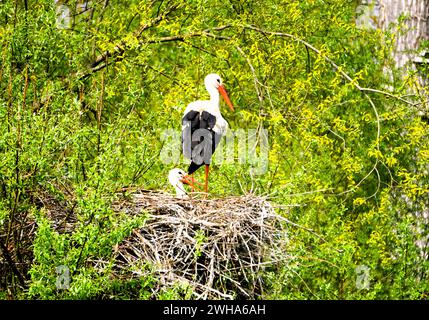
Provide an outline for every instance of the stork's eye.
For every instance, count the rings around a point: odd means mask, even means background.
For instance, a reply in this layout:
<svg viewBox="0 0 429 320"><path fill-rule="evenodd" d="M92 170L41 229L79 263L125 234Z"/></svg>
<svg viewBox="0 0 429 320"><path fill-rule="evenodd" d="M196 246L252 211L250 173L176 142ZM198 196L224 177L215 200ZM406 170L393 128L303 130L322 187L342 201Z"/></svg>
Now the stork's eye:
<svg viewBox="0 0 429 320"><path fill-rule="evenodd" d="M216 79L219 84L221 82L219 78L217 79Z"/></svg>

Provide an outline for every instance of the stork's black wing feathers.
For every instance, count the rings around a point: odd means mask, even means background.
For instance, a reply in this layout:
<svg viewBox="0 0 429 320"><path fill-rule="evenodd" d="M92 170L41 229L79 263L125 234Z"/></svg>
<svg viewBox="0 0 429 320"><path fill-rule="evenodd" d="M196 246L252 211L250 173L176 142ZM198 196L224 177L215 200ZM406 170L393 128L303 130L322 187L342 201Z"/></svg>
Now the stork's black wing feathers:
<svg viewBox="0 0 429 320"><path fill-rule="evenodd" d="M200 112L191 109L183 118L182 121L183 128L182 133L182 143L183 153L185 157L191 160L191 164L188 169L188 174L192 174L194 172L205 163L209 164L211 159L210 159L217 146L220 141L221 136L213 131L216 123L216 117L212 114L206 111ZM210 157L204 156L204 151L199 145L204 141L204 137L199 135L200 139L192 140L193 133L199 129L204 129L209 131L211 139L211 152ZM196 161L195 157L200 159L204 157L205 161Z"/></svg>
<svg viewBox="0 0 429 320"><path fill-rule="evenodd" d="M200 128L204 127L203 128L211 130L213 129L216 123L216 117L210 113L206 111L204 111L201 113L201 117Z"/></svg>
<svg viewBox="0 0 429 320"><path fill-rule="evenodd" d="M182 125L184 125L188 122L192 123L191 124L191 129L196 127L199 126L199 117L200 113L197 111L192 110L186 114L183 118L182 121Z"/></svg>

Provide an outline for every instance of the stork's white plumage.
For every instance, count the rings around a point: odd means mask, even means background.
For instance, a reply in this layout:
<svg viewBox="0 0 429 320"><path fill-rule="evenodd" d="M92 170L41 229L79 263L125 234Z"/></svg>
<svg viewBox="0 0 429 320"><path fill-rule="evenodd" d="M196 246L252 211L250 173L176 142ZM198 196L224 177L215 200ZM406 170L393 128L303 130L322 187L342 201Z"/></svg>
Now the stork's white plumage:
<svg viewBox="0 0 429 320"><path fill-rule="evenodd" d="M220 141L221 137L225 135L228 127L228 124L221 114L219 106L221 94L231 111L235 110L218 74L213 73L206 76L204 82L207 90L210 96L210 100L199 100L191 103L186 107L182 121L182 134L183 152L185 157L192 161L188 169L188 175L191 175L191 180L186 178L182 181L189 184L194 188L194 184L193 173L204 164L205 166L205 192L208 193L208 183L209 167L212 155ZM201 145L205 145L204 149Z"/></svg>
<svg viewBox="0 0 429 320"><path fill-rule="evenodd" d="M213 73L206 76L204 81L206 89L210 96L210 100L199 100L189 103L184 112L184 118L190 111L197 111L201 115L204 110L216 118L216 122L214 126L213 131L221 135L225 135L228 127L228 124L221 114L219 104L220 106L220 94L221 94L232 111L234 111L234 108L222 83L222 81L219 75Z"/></svg>
<svg viewBox="0 0 429 320"><path fill-rule="evenodd" d="M186 174L183 170L176 168L173 169L169 171L168 179L171 185L175 188L176 196L176 197L184 199L188 198L188 196L184 188L182 181Z"/></svg>

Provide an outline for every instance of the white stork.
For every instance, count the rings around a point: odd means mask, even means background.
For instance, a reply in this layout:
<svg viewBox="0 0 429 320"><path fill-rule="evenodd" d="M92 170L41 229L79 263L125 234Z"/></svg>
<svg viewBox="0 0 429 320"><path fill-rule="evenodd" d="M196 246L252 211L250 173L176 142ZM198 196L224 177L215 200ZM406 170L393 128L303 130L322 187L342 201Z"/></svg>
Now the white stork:
<svg viewBox="0 0 429 320"><path fill-rule="evenodd" d="M186 175L186 174L183 170L176 168L169 171L168 179L170 183L175 189L177 198L185 199L189 198L184 188L182 181Z"/></svg>
<svg viewBox="0 0 429 320"><path fill-rule="evenodd" d="M191 162L186 176L181 179L182 182L190 185L194 191L195 183L193 173L204 164L205 166L205 177L204 190L207 196L208 189L209 167L212 155L221 139L227 132L228 124L221 114L219 106L220 98L220 93L229 107L234 112L234 108L219 75L213 73L206 76L204 82L207 90L210 96L210 100L200 100L192 102L186 107L182 121L182 149L185 157L192 161Z"/></svg>

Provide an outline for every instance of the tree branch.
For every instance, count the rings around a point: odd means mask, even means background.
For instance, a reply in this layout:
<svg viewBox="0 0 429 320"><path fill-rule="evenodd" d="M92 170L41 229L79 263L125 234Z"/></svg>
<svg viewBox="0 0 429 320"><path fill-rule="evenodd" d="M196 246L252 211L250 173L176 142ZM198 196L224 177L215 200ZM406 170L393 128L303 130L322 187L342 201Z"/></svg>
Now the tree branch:
<svg viewBox="0 0 429 320"><path fill-rule="evenodd" d="M108 50L99 55L91 65L91 73L98 70L102 69L96 67L105 62L109 58L113 56L120 55L127 49L128 45L124 40L121 40L112 50ZM176 9L178 5L177 4L170 7L167 11L163 13L158 15L158 16L147 23L141 26L133 32L133 36L137 38L141 37L142 33L146 30L157 24L167 17L171 13Z"/></svg>
<svg viewBox="0 0 429 320"><path fill-rule="evenodd" d="M2 253L3 256L9 265L15 275L17 276L18 280L22 287L26 286L25 285L25 281L23 276L16 266L16 265L9 253L8 249L7 248L2 241L0 237L0 249Z"/></svg>
<svg viewBox="0 0 429 320"><path fill-rule="evenodd" d="M358 90L362 93L369 103L374 112L376 119L377 126L376 141L376 147L379 152L380 148L380 130L381 132L380 123L380 118L376 107L370 96L368 96L367 91L377 92L379 90L370 90L370 89L361 87L356 79L353 79L345 72L331 59L325 55L318 49L306 41L291 34L280 32L267 31L263 29L249 25L244 26L244 28L262 33L263 34L290 38L297 42L302 44L316 53L320 56L334 68L338 73ZM354 190L361 184L375 171L378 164L381 160L377 158L372 168L366 176L357 183L354 187L346 191L342 193L350 192ZM378 92L383 93L382 90ZM378 180L380 177L378 174Z"/></svg>
<svg viewBox="0 0 429 320"><path fill-rule="evenodd" d="M189 38L198 37L207 37L216 39L221 40L230 40L231 38L226 36L222 36L211 33L213 31L220 31L225 29L231 27L230 25L225 25L223 26L206 29L202 31L186 34L172 36L168 36L155 39L146 40L140 40L139 45L148 44L169 42L180 41L184 41ZM81 81L86 78L92 74L106 67L110 64L119 61L123 59L122 55L127 48L126 42L122 41L116 46L113 51L107 51L98 57L92 65L90 69L84 74L80 76ZM109 62L107 61L109 57L113 57L111 56L116 56L112 59L109 59ZM146 31L150 26L145 28ZM150 24L144 25L146 26Z"/></svg>

